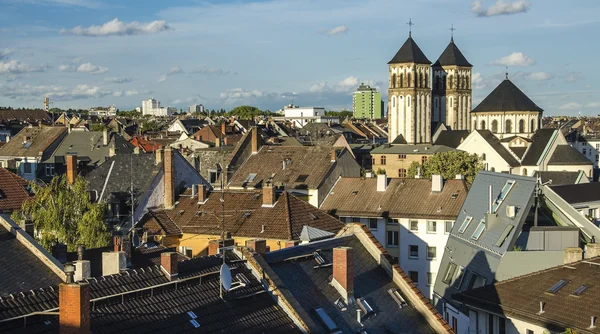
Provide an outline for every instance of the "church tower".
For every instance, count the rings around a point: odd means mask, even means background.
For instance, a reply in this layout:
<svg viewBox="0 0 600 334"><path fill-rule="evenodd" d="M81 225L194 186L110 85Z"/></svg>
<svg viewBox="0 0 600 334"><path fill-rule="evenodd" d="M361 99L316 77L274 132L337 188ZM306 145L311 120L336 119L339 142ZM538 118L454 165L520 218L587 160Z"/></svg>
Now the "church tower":
<svg viewBox="0 0 600 334"><path fill-rule="evenodd" d="M389 127L389 142L414 144L431 142L431 108L430 103L431 99L430 76L431 63L423 53L414 40L409 31L409 37L389 63L388 115Z"/></svg>
<svg viewBox="0 0 600 334"><path fill-rule="evenodd" d="M449 44L432 67L433 77L432 101L433 119L433 123L442 123L454 130L471 130L470 114L472 103L472 66L467 60L455 44L452 36Z"/></svg>

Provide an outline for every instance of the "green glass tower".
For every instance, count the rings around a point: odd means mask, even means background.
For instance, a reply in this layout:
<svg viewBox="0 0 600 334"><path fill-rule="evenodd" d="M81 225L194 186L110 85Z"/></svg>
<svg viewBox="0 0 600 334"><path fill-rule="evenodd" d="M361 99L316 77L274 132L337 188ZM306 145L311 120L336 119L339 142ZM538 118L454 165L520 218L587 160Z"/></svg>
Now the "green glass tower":
<svg viewBox="0 0 600 334"><path fill-rule="evenodd" d="M381 94L374 88L372 88L368 85L361 83L357 90L353 95L353 116L357 119L367 119L371 120L383 118L383 102L381 98Z"/></svg>

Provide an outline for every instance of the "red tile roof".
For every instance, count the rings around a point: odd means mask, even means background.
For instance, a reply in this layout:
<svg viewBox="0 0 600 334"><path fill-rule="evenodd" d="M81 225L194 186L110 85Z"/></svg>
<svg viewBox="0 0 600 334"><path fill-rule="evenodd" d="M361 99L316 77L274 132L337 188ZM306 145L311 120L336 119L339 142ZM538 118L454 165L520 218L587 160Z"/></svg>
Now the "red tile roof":
<svg viewBox="0 0 600 334"><path fill-rule="evenodd" d="M23 202L32 197L26 189L28 181L4 168L0 168L0 211L6 211L19 210L21 207Z"/></svg>

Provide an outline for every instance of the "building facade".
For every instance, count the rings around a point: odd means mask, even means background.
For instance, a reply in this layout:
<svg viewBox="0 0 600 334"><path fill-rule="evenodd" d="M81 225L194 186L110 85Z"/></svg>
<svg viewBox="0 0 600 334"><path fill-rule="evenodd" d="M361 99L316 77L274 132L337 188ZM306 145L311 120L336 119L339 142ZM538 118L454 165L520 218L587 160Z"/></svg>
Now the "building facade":
<svg viewBox="0 0 600 334"><path fill-rule="evenodd" d="M368 85L361 83L357 90L353 95L353 117L359 119L367 119L371 120L383 118L383 102L381 98L381 94L376 88L372 88Z"/></svg>
<svg viewBox="0 0 600 334"><path fill-rule="evenodd" d="M188 107L188 113L200 113L204 112L204 106L201 104L194 104Z"/></svg>
<svg viewBox="0 0 600 334"><path fill-rule="evenodd" d="M160 102L152 97L151 99L142 101L142 106L141 110L143 115L164 116L170 116L174 113L177 112L177 108L167 107L161 107Z"/></svg>

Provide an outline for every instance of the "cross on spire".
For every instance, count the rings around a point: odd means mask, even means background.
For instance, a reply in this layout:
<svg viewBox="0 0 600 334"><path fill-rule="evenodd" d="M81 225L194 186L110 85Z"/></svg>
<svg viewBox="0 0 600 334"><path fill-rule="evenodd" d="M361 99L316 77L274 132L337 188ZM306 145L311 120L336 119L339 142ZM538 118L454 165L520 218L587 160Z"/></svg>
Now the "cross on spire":
<svg viewBox="0 0 600 334"><path fill-rule="evenodd" d="M506 66L505 69L505 77L508 81L508 66Z"/></svg>
<svg viewBox="0 0 600 334"><path fill-rule="evenodd" d="M407 24L409 27L409 37L411 37L412 30L412 26L415 24L412 22L412 19L409 19L409 22Z"/></svg>
<svg viewBox="0 0 600 334"><path fill-rule="evenodd" d="M451 32L451 42L453 42L453 33L456 29L452 26L454 25L452 24L450 29L449 29Z"/></svg>

